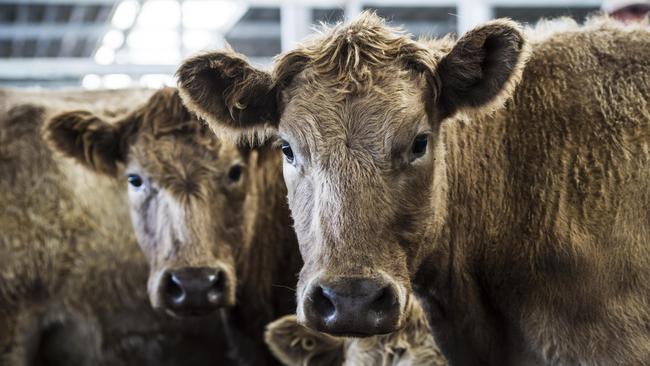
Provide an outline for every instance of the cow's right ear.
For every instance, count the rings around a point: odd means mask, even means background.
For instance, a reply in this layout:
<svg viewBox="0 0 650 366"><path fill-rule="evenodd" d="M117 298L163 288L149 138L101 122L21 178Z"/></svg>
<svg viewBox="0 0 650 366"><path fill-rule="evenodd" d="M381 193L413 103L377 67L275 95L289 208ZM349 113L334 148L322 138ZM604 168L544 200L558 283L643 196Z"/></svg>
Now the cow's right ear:
<svg viewBox="0 0 650 366"><path fill-rule="evenodd" d="M97 172L116 177L118 162L125 162L128 145L126 141L128 137L133 131L134 119L130 116L123 120L112 124L105 121L89 111L77 110L62 113L54 116L47 121L44 128L45 137L50 147L77 161L87 167Z"/></svg>
<svg viewBox="0 0 650 366"><path fill-rule="evenodd" d="M277 126L279 120L276 94L273 90L273 84L271 75L252 66L240 55L231 51L219 51L196 56L185 61L177 71L178 83L180 94L186 106L213 127L228 127L238 129L248 129L266 126Z"/></svg>

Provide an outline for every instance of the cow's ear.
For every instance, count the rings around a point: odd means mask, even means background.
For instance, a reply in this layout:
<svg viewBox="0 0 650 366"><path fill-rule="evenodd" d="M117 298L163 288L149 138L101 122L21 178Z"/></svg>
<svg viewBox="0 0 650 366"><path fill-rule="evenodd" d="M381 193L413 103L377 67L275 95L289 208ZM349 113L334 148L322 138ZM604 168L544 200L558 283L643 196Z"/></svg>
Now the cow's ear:
<svg viewBox="0 0 650 366"><path fill-rule="evenodd" d="M501 105L513 92L521 77L528 53L528 45L520 27L517 23L506 19L499 19L487 23L468 32L458 40L449 53L442 58L438 66L437 71L440 82L439 106L442 118L448 116L459 110L475 111L489 111Z"/></svg>
<svg viewBox="0 0 650 366"><path fill-rule="evenodd" d="M51 148L65 155L74 159L85 166L97 172L112 176L117 175L117 167L119 162L125 162L128 145L128 137L133 135L136 122L135 116L130 115L117 123L110 123L88 111L76 110L62 113L54 116L47 121L44 128L46 140Z"/></svg>
<svg viewBox="0 0 650 366"><path fill-rule="evenodd" d="M186 106L200 117L208 122L213 128L228 127L238 129L249 129L266 125L277 126L278 120L277 98L273 88L272 78L269 73L255 68L242 56L232 51L219 51L196 56L185 61L177 71L178 83L180 94Z"/></svg>
<svg viewBox="0 0 650 366"><path fill-rule="evenodd" d="M273 322L268 325L265 333L265 340L272 354L285 365L305 365L307 364L315 366L340 365L344 362L344 338L333 337L323 333L316 332L299 324L295 315L287 315Z"/></svg>

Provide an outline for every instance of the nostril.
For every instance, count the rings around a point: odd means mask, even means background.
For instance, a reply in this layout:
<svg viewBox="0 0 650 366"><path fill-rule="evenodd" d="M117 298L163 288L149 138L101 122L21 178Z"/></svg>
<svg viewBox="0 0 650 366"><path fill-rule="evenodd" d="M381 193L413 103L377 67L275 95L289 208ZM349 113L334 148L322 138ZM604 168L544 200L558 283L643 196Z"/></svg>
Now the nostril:
<svg viewBox="0 0 650 366"><path fill-rule="evenodd" d="M335 315L336 311L336 306L332 300L335 295L331 289L318 286L314 291L312 295L312 299L314 307L317 313L323 318L327 320Z"/></svg>
<svg viewBox="0 0 650 366"><path fill-rule="evenodd" d="M225 276L222 272L217 272L217 273L209 275L208 279L210 284L210 286L207 292L207 299L209 303L216 304L220 302L225 286Z"/></svg>
<svg viewBox="0 0 650 366"><path fill-rule="evenodd" d="M185 298L185 292L183 289L182 284L179 278L174 275L170 275L166 283L166 287L165 291L169 300L170 300L172 304L177 305L181 305Z"/></svg>
<svg viewBox="0 0 650 366"><path fill-rule="evenodd" d="M377 293L374 299L370 302L372 310L379 312L384 312L389 310L393 308L397 302L397 298L392 287L386 286Z"/></svg>

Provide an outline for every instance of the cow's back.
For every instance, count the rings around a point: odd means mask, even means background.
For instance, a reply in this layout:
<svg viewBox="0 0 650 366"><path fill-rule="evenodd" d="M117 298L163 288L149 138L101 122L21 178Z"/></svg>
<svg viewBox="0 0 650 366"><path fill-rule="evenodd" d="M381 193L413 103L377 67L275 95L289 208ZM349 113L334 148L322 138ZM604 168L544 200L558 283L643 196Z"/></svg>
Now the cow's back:
<svg viewBox="0 0 650 366"><path fill-rule="evenodd" d="M627 30L605 26L593 31L561 35L537 48L522 82L526 85L516 96L514 102L516 111L506 130L519 137L517 149L510 152L510 178L518 187L513 200L520 203L517 222L530 249L532 280L536 289L522 306L523 323L534 324L524 335L541 349L556 348L546 358L569 363L577 352L593 363L645 364L650 362L650 305L647 301L650 296L650 34L648 29ZM540 99L546 103L541 109L524 107L537 106ZM539 309L540 298L546 307L545 315ZM536 130L535 136L529 138L531 130ZM528 88L536 80L537 86Z"/></svg>

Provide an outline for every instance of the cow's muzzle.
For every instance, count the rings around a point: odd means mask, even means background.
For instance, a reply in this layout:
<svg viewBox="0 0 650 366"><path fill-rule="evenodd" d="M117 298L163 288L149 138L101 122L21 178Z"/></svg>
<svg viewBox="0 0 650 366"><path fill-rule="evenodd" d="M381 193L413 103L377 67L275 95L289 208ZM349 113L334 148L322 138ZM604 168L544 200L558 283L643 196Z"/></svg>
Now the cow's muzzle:
<svg viewBox="0 0 650 366"><path fill-rule="evenodd" d="M311 288L307 290L303 305L303 310L306 322L308 326L322 332L342 336L355 336L362 337L393 332L397 329L400 317L400 308L397 286L383 279L373 279L361 277L341 277L333 280L312 282Z"/></svg>
<svg viewBox="0 0 650 366"><path fill-rule="evenodd" d="M197 267L185 267L166 271L162 275L158 290L162 306L167 312L177 316L201 316L208 315L223 307L232 305L229 297L231 283L225 270L219 268Z"/></svg>

